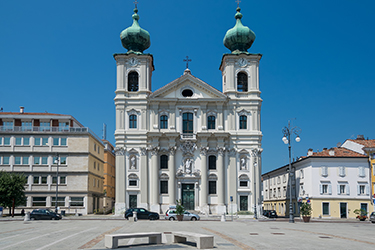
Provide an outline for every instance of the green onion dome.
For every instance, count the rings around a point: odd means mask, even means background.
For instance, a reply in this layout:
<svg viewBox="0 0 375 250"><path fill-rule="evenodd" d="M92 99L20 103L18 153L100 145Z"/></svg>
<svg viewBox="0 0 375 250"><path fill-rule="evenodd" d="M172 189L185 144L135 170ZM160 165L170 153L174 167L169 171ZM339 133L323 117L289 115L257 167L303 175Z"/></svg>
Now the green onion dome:
<svg viewBox="0 0 375 250"><path fill-rule="evenodd" d="M227 47L233 53L248 52L246 51L250 48L254 41L256 36L254 32L250 29L242 24L241 19L243 15L240 12L241 8L237 7L237 13L235 14L236 22L235 26L232 29L228 30L224 38L223 42L226 48Z"/></svg>
<svg viewBox="0 0 375 250"><path fill-rule="evenodd" d="M123 47L127 49L129 51L127 52L143 53L143 51L150 47L150 36L148 32L140 27L138 22L139 18L139 15L137 14L138 10L136 7L134 10L134 14L132 15L133 21L133 23L131 27L129 27L121 32L120 36Z"/></svg>

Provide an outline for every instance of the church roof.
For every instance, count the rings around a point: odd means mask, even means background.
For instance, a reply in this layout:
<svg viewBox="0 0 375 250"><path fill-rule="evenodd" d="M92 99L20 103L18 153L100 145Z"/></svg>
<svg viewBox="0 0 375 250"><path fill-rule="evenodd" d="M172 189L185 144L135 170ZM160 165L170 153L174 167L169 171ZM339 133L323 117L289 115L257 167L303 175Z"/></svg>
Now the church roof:
<svg viewBox="0 0 375 250"><path fill-rule="evenodd" d="M173 99L180 98L186 98L178 95L176 92L180 88L185 86L189 86L193 88L199 89L199 94L188 98L195 99L202 99L211 98L222 99L223 101L227 99L227 96L220 91L198 78L192 75L189 69L186 69L181 77L178 78L157 90L153 92L150 96L151 99L164 98L169 98ZM176 93L176 95L170 94L174 92Z"/></svg>

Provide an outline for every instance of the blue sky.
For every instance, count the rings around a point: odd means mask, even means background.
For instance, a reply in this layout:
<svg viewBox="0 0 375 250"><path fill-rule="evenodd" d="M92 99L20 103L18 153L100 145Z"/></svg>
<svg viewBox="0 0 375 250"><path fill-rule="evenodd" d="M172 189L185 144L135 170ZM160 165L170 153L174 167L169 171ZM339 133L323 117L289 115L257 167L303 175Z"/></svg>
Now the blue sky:
<svg viewBox="0 0 375 250"><path fill-rule="evenodd" d="M252 29L257 37L249 52L263 54L260 66L260 88L262 92L263 173L288 163L288 148L282 141L282 128L292 119L292 126L299 126L302 130L300 143L293 143L293 157L306 155L308 149L320 150L332 147L360 134L371 139L375 138L373 107L374 40L374 18L375 2L370 0L352 1L348 0L334 1L279 1L275 0L255 1L244 0L240 3L243 24ZM6 111L18 111L20 106L25 106L25 112L45 112L70 114L101 137L103 123L107 123L107 139L114 143L115 115L113 102L116 80L116 64L112 56L115 53L125 53L119 38L120 32L132 24L133 0L88 0L42 1L42 0L0 1L0 106ZM223 53L231 52L222 43L226 31L234 26L237 3L233 0L203 1L199 0L179 1L139 0L138 6L141 26L151 34L151 47L144 52L153 54L155 69L152 80L153 91L181 76L185 68L184 57L189 56L192 60L189 66L193 75L221 90L221 74L219 67Z"/></svg>

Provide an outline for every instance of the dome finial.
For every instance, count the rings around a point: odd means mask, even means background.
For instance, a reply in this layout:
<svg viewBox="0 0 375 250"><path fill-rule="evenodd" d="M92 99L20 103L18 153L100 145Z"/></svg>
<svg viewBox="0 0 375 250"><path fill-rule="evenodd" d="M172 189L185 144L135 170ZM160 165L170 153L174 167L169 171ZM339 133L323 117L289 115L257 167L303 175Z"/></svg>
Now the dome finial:
<svg viewBox="0 0 375 250"><path fill-rule="evenodd" d="M254 32L247 27L242 24L241 19L244 16L240 13L240 9L241 10L239 6L240 0L237 0L237 6L236 10L237 12L235 15L236 22L235 26L231 29L228 30L224 38L223 42L225 46L226 47L231 50L232 53L240 53L244 52L246 53L247 51L251 46L255 39L255 35Z"/></svg>
<svg viewBox="0 0 375 250"><path fill-rule="evenodd" d="M145 30L141 28L138 22L139 18L137 6L138 2L139 1L135 0L134 4L135 4L134 14L132 15L133 23L131 27L129 27L121 32L120 36L122 43L123 47L127 49L129 54L130 53L135 53L142 54L144 50L145 50L150 47L150 37L149 33Z"/></svg>

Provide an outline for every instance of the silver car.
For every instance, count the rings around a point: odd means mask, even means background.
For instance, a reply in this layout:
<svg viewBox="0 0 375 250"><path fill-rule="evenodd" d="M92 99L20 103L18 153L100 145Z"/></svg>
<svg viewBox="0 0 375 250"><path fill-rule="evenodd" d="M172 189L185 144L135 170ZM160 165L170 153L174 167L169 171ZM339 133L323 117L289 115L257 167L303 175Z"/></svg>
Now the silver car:
<svg viewBox="0 0 375 250"><path fill-rule="evenodd" d="M372 223L375 223L375 212L372 212L370 216L370 218L369 218Z"/></svg>
<svg viewBox="0 0 375 250"><path fill-rule="evenodd" d="M190 220L195 221L200 219L199 215L194 214L187 211L185 211L183 216L183 220L187 221ZM177 220L176 213L176 211L172 209L168 209L166 212L165 220L171 220L169 221Z"/></svg>

